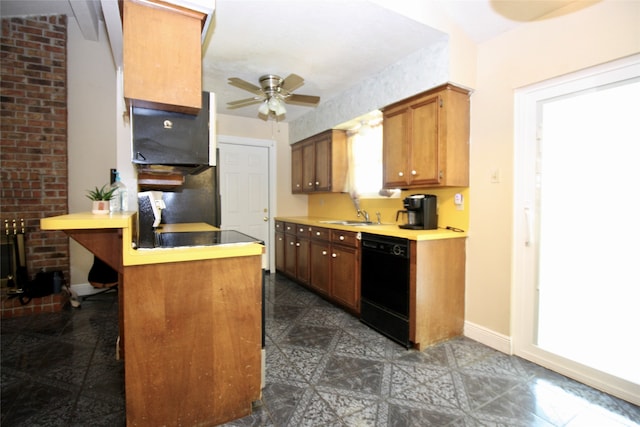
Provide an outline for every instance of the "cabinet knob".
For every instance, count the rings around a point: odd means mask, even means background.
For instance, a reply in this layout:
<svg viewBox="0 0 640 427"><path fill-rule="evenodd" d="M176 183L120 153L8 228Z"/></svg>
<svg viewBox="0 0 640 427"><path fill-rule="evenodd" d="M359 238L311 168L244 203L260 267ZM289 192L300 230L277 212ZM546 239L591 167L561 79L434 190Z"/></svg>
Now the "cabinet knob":
<svg viewBox="0 0 640 427"><path fill-rule="evenodd" d="M290 242L290 246L291 244L293 247L294 243L295 242Z"/></svg>
<svg viewBox="0 0 640 427"><path fill-rule="evenodd" d="M322 254L323 256L327 255L327 251L324 251L323 249Z"/></svg>
<svg viewBox="0 0 640 427"><path fill-rule="evenodd" d="M320 182L318 181L317 180L315 184L317 185L315 186L318 186L320 185Z"/></svg>
<svg viewBox="0 0 640 427"><path fill-rule="evenodd" d="M296 243L296 246L299 247L300 247L300 243Z"/></svg>
<svg viewBox="0 0 640 427"><path fill-rule="evenodd" d="M300 184L296 184L296 188L300 188L302 186Z"/></svg>
<svg viewBox="0 0 640 427"><path fill-rule="evenodd" d="M398 172L398 176L401 177L405 176L404 175L404 173L402 172Z"/></svg>
<svg viewBox="0 0 640 427"><path fill-rule="evenodd" d="M335 258L337 258L337 254L336 253L332 253L332 257Z"/></svg>
<svg viewBox="0 0 640 427"><path fill-rule="evenodd" d="M310 181L308 184L309 187L312 187L313 185L312 181L311 183Z"/></svg>
<svg viewBox="0 0 640 427"><path fill-rule="evenodd" d="M343 235L340 235L339 238L339 240L343 241L345 238Z"/></svg>
<svg viewBox="0 0 640 427"><path fill-rule="evenodd" d="M322 234L318 231L317 233L316 231L316 235L319 236Z"/></svg>
<svg viewBox="0 0 640 427"><path fill-rule="evenodd" d="M412 176L416 176L417 174L418 173L414 170L412 170L411 173Z"/></svg>

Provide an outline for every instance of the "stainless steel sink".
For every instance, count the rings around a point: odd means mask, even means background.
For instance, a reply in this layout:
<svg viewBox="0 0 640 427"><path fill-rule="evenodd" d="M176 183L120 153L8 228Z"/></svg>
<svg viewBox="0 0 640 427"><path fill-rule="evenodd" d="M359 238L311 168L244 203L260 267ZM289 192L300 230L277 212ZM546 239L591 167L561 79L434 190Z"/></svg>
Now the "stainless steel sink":
<svg viewBox="0 0 640 427"><path fill-rule="evenodd" d="M363 226L382 225L377 223L369 221L344 220L328 220L326 221L319 221L320 223L327 224L339 225L358 226Z"/></svg>

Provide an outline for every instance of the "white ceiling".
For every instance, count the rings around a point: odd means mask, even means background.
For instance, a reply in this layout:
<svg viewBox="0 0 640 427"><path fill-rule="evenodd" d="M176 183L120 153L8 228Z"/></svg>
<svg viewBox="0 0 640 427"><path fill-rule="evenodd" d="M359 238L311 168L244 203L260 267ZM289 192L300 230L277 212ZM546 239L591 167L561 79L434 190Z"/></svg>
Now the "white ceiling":
<svg viewBox="0 0 640 427"><path fill-rule="evenodd" d="M358 82L446 35L409 18L366 0L216 0L216 12L205 44L203 89L216 93L218 113L256 118L258 105L231 110L226 108L226 102L252 97L251 93L227 84L228 77L238 77L257 85L259 76L266 74L277 74L284 78L292 72L305 78L305 83L295 93L320 96L321 103L341 93ZM575 0L430 0L479 43L557 10ZM0 13L1 17L55 14L75 15L86 38L91 39L83 11L99 10L99 2L92 0L0 0ZM308 112L310 107L287 105L287 113L284 121L290 121ZM84 9L79 8L78 3L85 3Z"/></svg>

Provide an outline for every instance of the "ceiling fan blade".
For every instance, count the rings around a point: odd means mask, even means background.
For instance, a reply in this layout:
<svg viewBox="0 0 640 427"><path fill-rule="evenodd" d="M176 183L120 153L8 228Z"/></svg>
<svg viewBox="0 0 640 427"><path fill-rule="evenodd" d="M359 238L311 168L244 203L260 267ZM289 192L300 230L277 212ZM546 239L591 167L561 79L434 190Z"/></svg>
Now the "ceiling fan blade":
<svg viewBox="0 0 640 427"><path fill-rule="evenodd" d="M286 92L290 93L300 87L304 84L304 79L297 75L292 73L286 78L284 80L281 86L281 89Z"/></svg>
<svg viewBox="0 0 640 427"><path fill-rule="evenodd" d="M257 86L242 79L234 77L230 78L228 78L228 83L233 86L240 88L259 95L262 95L262 89Z"/></svg>
<svg viewBox="0 0 640 427"><path fill-rule="evenodd" d="M254 97L252 98L248 98L240 100L229 102L227 104L227 108L230 109L240 108L243 107L256 104L262 102L263 102L264 98L258 97Z"/></svg>
<svg viewBox="0 0 640 427"><path fill-rule="evenodd" d="M304 95L294 94L285 98L285 102L290 104L311 105L316 105L320 102L320 97L316 96Z"/></svg>

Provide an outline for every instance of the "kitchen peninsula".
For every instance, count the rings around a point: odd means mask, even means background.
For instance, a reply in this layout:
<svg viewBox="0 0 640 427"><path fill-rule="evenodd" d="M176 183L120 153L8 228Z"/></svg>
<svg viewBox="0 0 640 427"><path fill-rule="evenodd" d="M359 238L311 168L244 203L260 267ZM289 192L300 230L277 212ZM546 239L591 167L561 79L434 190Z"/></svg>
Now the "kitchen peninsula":
<svg viewBox="0 0 640 427"><path fill-rule="evenodd" d="M118 272L120 315L120 347L123 351L125 370L126 413L127 425L216 425L251 414L251 403L260 399L262 371L261 362L262 282L261 259L264 246L253 240L226 244L169 248L135 249L132 244L136 236L137 212L103 214L79 213L41 219L41 230L61 230ZM203 231L196 225L184 224L183 231Z"/></svg>

